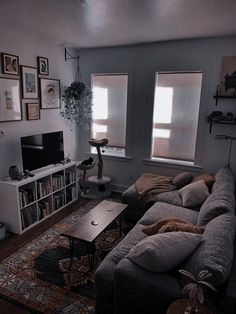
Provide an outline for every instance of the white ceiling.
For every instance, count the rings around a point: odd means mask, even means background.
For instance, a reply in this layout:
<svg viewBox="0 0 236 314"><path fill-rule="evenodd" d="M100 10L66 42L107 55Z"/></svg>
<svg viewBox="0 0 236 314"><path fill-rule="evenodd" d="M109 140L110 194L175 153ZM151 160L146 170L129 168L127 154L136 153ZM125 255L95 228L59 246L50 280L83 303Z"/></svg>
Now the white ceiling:
<svg viewBox="0 0 236 314"><path fill-rule="evenodd" d="M0 26L15 28L54 40L61 44L68 46L82 48L133 44L167 40L236 35L236 0L0 0Z"/></svg>

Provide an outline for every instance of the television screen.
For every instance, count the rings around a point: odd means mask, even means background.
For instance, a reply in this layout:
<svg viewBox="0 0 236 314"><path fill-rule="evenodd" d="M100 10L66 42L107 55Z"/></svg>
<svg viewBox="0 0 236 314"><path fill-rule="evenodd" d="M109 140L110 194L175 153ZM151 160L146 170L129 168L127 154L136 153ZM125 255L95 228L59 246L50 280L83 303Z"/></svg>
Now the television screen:
<svg viewBox="0 0 236 314"><path fill-rule="evenodd" d="M59 163L64 160L64 152L63 135L63 131L59 131L55 132L33 135L24 137L21 137L21 147L22 153L23 169L31 171L40 168L47 166L51 164L55 164Z"/></svg>

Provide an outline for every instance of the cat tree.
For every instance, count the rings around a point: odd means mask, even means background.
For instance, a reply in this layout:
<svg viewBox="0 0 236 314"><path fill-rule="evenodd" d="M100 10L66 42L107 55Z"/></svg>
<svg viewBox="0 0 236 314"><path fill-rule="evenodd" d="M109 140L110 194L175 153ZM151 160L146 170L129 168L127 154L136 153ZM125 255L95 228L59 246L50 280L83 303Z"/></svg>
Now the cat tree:
<svg viewBox="0 0 236 314"><path fill-rule="evenodd" d="M97 165L98 169L97 176L92 176L88 178L89 190L88 195L87 193L88 198L95 198L93 199L110 196L111 191L110 185L111 179L112 178L105 176L103 176L103 161L101 151L101 147L105 147L108 143L108 139L104 138L105 139L97 140L92 138L88 141L90 145L90 146L95 147L97 151L98 161Z"/></svg>

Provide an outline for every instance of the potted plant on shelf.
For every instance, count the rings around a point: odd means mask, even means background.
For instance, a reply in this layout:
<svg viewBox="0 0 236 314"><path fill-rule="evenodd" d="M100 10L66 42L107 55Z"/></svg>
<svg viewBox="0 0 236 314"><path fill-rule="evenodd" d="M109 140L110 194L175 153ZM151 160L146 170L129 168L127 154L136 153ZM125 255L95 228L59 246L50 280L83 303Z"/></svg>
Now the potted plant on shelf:
<svg viewBox="0 0 236 314"><path fill-rule="evenodd" d="M188 295L189 299L189 301L185 309L185 314L196 314L200 313L199 306L199 304L203 304L205 298L204 294L205 288L208 288L216 292L217 291L213 285L206 280L208 278L212 276L212 274L207 270L203 270L199 272L197 276L195 276L191 273L188 271L182 269L178 271L183 275L187 277L191 282L187 283L184 287L182 291L183 295Z"/></svg>

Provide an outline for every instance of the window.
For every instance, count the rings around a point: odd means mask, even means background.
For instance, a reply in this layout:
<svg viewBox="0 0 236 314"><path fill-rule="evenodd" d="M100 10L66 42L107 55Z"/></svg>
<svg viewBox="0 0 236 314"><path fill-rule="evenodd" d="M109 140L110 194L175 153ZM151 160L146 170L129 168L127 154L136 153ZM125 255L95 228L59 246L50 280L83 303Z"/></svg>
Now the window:
<svg viewBox="0 0 236 314"><path fill-rule="evenodd" d="M154 103L152 143L152 158L165 158L185 161L194 162L197 131L201 89L202 77L202 73L196 72L187 72L171 73L168 72L164 73L156 73L156 77Z"/></svg>
<svg viewBox="0 0 236 314"><path fill-rule="evenodd" d="M109 142L107 147L106 152L116 155L125 155L126 129L127 98L128 80L128 74L116 74L100 75L92 75L93 106L92 121L92 137L96 139L108 138Z"/></svg>

